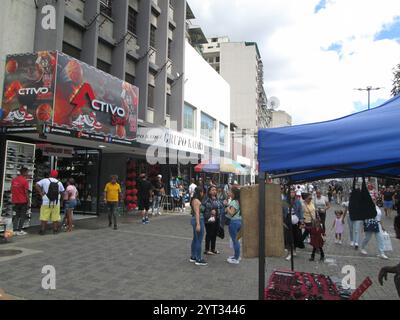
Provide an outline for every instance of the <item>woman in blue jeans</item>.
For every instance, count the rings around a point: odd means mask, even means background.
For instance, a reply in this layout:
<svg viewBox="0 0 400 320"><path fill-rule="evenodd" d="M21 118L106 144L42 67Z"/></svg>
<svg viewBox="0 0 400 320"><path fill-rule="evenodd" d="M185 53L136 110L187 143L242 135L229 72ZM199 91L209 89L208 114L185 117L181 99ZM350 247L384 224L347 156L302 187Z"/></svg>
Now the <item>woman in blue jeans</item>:
<svg viewBox="0 0 400 320"><path fill-rule="evenodd" d="M205 192L203 188L197 187L195 190L193 198L191 200L191 211L192 217L191 222L193 229L193 238L191 248L191 253L190 262L194 263L198 266L208 266L207 262L201 257L201 249L202 241L204 237L204 232L205 228L204 219L203 212L204 214L204 207L202 206L202 202Z"/></svg>
<svg viewBox="0 0 400 320"><path fill-rule="evenodd" d="M233 243L234 251L234 256L227 258L227 262L231 264L239 264L240 258L240 243L237 237L242 225L242 220L240 208L240 190L237 188L232 188L231 193L231 201L226 209L227 213L227 218L230 219L229 229L229 233Z"/></svg>

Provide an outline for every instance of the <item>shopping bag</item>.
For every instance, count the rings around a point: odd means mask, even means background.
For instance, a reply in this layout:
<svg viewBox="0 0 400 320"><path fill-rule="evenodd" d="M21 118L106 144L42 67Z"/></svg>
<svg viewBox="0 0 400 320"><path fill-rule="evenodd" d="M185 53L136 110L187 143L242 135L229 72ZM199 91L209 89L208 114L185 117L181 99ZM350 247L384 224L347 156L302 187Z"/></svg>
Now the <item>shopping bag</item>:
<svg viewBox="0 0 400 320"><path fill-rule="evenodd" d="M390 236L386 231L382 233L383 243L383 247L384 247L383 251L387 252L391 251L389 252L393 251L393 249Z"/></svg>

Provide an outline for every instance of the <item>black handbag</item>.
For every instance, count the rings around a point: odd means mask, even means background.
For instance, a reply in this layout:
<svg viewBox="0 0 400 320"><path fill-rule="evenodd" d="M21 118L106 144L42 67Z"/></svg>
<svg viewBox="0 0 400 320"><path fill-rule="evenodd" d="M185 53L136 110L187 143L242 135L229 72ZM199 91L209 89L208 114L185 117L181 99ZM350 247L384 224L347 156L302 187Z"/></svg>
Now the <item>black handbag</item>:
<svg viewBox="0 0 400 320"><path fill-rule="evenodd" d="M378 233L380 231L379 228L379 222L376 220L374 219L364 220L364 232L371 232Z"/></svg>
<svg viewBox="0 0 400 320"><path fill-rule="evenodd" d="M353 184L353 188L350 196L349 203L349 213L351 221L361 221L371 219L375 219L377 215L375 203L374 203L368 190L366 184L365 177L363 177L363 181L361 190L356 188L356 178L354 178Z"/></svg>

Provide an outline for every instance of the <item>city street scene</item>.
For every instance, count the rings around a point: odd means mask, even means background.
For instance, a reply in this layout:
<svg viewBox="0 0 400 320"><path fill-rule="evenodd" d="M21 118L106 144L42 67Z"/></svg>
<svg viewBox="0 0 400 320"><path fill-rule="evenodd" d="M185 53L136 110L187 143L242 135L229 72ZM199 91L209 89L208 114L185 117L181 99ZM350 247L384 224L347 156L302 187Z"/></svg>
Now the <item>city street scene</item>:
<svg viewBox="0 0 400 320"><path fill-rule="evenodd" d="M249 301L308 300L400 300L400 24L400 2L395 0L252 0L244 1L214 0L3 0L0 18L0 301L53 300L118 300L158 302L150 313L153 317L176 316L183 318L206 315L249 316ZM172 305L178 301L202 301L197 309Z"/></svg>

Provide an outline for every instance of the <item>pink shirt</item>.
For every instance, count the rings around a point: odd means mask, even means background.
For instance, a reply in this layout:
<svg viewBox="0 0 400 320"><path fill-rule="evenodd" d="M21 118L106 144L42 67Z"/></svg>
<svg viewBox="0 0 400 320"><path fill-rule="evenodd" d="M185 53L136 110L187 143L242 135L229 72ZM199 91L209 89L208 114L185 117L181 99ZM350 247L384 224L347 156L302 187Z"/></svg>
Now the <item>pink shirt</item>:
<svg viewBox="0 0 400 320"><path fill-rule="evenodd" d="M64 195L64 200L76 200L77 194L78 192L76 187L72 185L69 185L66 189L66 191Z"/></svg>

